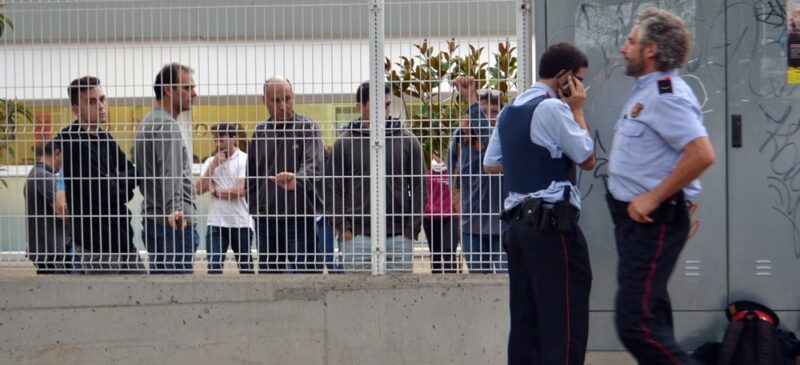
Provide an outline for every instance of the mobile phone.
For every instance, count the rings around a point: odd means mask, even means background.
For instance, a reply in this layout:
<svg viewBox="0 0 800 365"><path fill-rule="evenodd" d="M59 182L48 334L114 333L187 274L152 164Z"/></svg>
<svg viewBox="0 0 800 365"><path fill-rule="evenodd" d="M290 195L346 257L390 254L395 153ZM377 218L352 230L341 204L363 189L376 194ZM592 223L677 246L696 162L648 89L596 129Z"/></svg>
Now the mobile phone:
<svg viewBox="0 0 800 365"><path fill-rule="evenodd" d="M557 74L556 79L558 87L561 91L561 95L564 97L568 97L571 96L569 85L569 78L573 75L572 71L562 70Z"/></svg>

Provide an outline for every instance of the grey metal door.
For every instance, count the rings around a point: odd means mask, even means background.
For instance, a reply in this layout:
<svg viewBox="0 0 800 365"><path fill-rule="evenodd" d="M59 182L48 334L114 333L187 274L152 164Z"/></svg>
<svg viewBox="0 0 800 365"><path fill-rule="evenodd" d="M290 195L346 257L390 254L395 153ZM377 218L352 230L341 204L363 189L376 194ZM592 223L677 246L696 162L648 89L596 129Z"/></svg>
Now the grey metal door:
<svg viewBox="0 0 800 365"><path fill-rule="evenodd" d="M729 282L731 299L754 299L779 310L798 310L800 306L800 294L796 280L800 279L800 103L798 86L786 83L787 55L786 48L787 40L786 1L746 0L729 3L727 10L729 131L730 137L727 142L729 177Z"/></svg>

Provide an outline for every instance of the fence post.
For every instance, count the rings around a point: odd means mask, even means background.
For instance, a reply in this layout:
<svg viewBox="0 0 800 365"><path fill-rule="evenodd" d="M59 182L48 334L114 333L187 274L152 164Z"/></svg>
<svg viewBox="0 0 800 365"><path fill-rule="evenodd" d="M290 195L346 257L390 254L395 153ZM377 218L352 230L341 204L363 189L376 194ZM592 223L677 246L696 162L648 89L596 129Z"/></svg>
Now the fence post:
<svg viewBox="0 0 800 365"><path fill-rule="evenodd" d="M372 275L379 275L386 274L386 215L385 130L385 122L384 63L384 40L385 12L383 0L370 0L369 46L370 68L370 121L370 144L371 148L370 169L370 201L372 256Z"/></svg>
<svg viewBox="0 0 800 365"><path fill-rule="evenodd" d="M530 87L535 79L533 73L533 6L530 0L517 0L517 49L518 65L517 90L522 91ZM538 1L544 4L545 1Z"/></svg>

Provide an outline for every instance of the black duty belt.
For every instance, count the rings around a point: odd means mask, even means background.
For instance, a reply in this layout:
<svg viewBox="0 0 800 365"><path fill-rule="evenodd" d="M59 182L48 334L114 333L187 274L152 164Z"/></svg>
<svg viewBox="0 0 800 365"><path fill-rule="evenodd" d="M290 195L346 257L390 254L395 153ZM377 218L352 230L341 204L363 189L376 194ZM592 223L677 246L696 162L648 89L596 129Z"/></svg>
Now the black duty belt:
<svg viewBox="0 0 800 365"><path fill-rule="evenodd" d="M579 219L579 213L578 209L571 205L568 200L563 200L556 203L548 203L539 198L532 198L528 197L510 210L504 210L501 214L500 219L509 224L515 221L520 221L546 232L550 232L557 231L563 233L568 233L572 232Z"/></svg>
<svg viewBox="0 0 800 365"><path fill-rule="evenodd" d="M649 216L653 221L670 223L675 222L680 222L684 217L688 216L689 207L691 203L685 199L683 192L677 193L660 204ZM627 211L629 203L615 199L611 194L607 192L606 198L612 218L615 224L619 223L622 219L630 219Z"/></svg>

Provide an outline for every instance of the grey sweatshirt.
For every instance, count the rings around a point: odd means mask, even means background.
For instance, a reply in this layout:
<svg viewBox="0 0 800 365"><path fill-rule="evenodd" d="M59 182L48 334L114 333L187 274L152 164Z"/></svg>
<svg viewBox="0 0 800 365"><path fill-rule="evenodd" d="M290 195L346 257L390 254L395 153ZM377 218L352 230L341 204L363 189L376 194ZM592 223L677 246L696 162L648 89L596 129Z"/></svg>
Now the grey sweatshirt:
<svg viewBox="0 0 800 365"><path fill-rule="evenodd" d="M192 158L182 137L179 126L175 118L159 107L155 107L151 113L147 115L141 123L136 134L134 146L134 162L139 180L139 187L144 198L142 209L145 219L152 219L166 221L166 217L176 210L181 210L190 222L195 222L195 192L192 173Z"/></svg>

